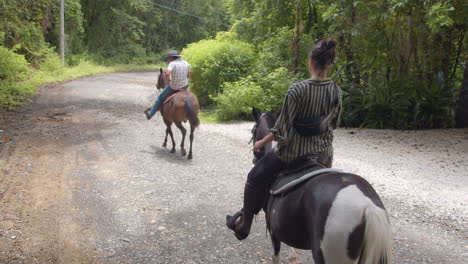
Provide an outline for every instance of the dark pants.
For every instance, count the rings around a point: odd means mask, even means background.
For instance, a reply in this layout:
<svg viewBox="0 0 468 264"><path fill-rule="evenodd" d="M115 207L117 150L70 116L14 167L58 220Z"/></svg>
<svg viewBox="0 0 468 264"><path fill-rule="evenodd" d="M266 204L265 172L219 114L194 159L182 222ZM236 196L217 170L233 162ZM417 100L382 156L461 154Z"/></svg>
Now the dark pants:
<svg viewBox="0 0 468 264"><path fill-rule="evenodd" d="M266 186L270 185L273 180L275 175L281 170L285 168L287 164L277 157L277 156L273 150L269 150L271 151L266 152L264 156L255 163L255 165L248 174L247 183L252 184L259 187L262 186Z"/></svg>
<svg viewBox="0 0 468 264"><path fill-rule="evenodd" d="M256 214L260 211L263 206L268 189L268 188L275 178L275 175L280 171L285 168L287 164L277 157L277 156L273 150L270 150L260 159L255 163L255 165L248 174L247 183L251 185L256 191L256 195L255 208L254 213Z"/></svg>
<svg viewBox="0 0 468 264"><path fill-rule="evenodd" d="M257 197L255 205L255 214L257 214L261 209L264 203L266 195L268 191L269 186L273 183L278 172L289 167L295 167L295 165L304 161L305 160L300 158L290 163L285 162L278 158L274 151L275 150L270 150L260 159L255 163L255 165L248 174L247 183L248 184L255 188L257 193L256 197ZM330 168L332 164L333 153L316 153L318 154L313 154L307 157L307 160L315 160L324 166Z"/></svg>

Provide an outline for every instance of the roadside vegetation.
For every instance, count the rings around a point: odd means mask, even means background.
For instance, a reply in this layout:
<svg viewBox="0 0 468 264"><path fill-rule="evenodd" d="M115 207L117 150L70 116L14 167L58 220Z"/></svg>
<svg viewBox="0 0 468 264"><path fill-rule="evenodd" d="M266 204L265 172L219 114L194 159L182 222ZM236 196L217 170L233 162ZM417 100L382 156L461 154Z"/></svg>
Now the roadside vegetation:
<svg viewBox="0 0 468 264"><path fill-rule="evenodd" d="M342 125L354 127L409 129L468 127L468 2L456 0L442 1L437 0L419 1L398 0L390 1L331 1L297 0L274 1L270 0L227 0L226 5L231 25L229 31L219 33L217 37L191 44L183 52L192 64L194 76L202 76L202 81L193 82L192 89L203 98L202 105L214 107L218 118L222 120L241 119L248 117L252 105L266 112L278 110L285 93L293 81L308 78L307 61L308 54L315 43L320 39L334 37L339 43L337 60L330 76L344 91L344 109ZM200 59L208 53L199 54L199 50L210 50L214 58ZM252 56L253 51L253 60L234 64ZM235 55L225 51L236 50Z"/></svg>
<svg viewBox="0 0 468 264"><path fill-rule="evenodd" d="M29 63L25 60L24 56L10 52L4 48L0 46L0 56L4 58L0 63L0 67L2 74L2 81L0 84L0 107L12 107L22 105L24 98L35 93L39 87L47 83L59 82L75 78L103 73L121 71L144 70L155 70L164 65L145 64L125 64L103 65L88 61L80 61L77 65L62 67L60 59L57 55L51 54L43 63L39 68L31 68Z"/></svg>
<svg viewBox="0 0 468 264"><path fill-rule="evenodd" d="M95 73L158 64L168 49L179 49L192 66L191 90L197 95L205 113L213 120L249 119L252 105L266 112L280 109L284 94L292 82L308 78L307 59L312 46L320 39L332 37L338 39L338 57L330 76L344 91L344 108L342 125L353 127L409 129L468 127L468 2L460 0L408 0L376 1L260 0L65 0L66 34L66 66L63 70L57 55L59 24L58 20L59 0L0 0L0 32L0 106L17 105L25 95L33 93L40 84Z"/></svg>
<svg viewBox="0 0 468 264"><path fill-rule="evenodd" d="M176 20L172 11L159 8L146 0L124 0L120 1L100 0L65 0L65 66L58 57L60 23L59 18L60 0L0 0L0 107L13 107L22 104L26 96L34 94L38 87L46 83L61 81L82 76L115 71L144 70L155 70L165 66L161 60L168 49L180 49L188 44L210 36L224 28L219 26L225 16L220 2L216 0L194 0L171 3L173 1L161 1L170 8L177 4L177 8L189 10L193 13L211 17L209 21L215 21L212 25L191 17L177 16Z"/></svg>

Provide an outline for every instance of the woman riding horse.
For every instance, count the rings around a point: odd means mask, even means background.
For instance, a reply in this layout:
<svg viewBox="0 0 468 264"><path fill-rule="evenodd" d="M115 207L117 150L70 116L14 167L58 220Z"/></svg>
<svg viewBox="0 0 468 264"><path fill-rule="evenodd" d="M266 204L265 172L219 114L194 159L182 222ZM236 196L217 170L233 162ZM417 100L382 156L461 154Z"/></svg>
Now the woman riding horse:
<svg viewBox="0 0 468 264"><path fill-rule="evenodd" d="M265 145L275 140L277 144L274 149L266 153L255 165L249 173L247 181L245 185L243 209L232 216L227 217L227 227L233 230L237 239L243 240L249 235L254 215L258 213L262 207L267 189L274 179L272 175L289 166L299 160L314 160L327 167L331 167L333 158L333 130L338 125L341 109L341 89L328 78L328 72L335 58L337 42L333 39L319 41L311 51L309 61L309 69L311 78L292 84L288 90L278 120L267 136L255 143L253 150L257 152L261 151Z"/></svg>
<svg viewBox="0 0 468 264"><path fill-rule="evenodd" d="M168 68L164 74L165 83L169 83L160 94L156 100L152 107L144 111L145 115L148 120L152 118L159 109L163 101L169 96L174 93L178 90L187 90L188 84L190 77L190 65L185 60L180 59L181 55L179 55L177 51L173 50L168 52L168 55L163 59L169 63Z"/></svg>

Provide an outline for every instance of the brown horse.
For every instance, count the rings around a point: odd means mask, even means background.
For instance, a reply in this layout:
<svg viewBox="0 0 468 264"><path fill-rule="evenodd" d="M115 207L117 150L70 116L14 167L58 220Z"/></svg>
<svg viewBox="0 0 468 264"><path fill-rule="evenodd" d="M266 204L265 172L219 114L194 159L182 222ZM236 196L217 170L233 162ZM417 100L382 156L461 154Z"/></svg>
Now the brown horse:
<svg viewBox="0 0 468 264"><path fill-rule="evenodd" d="M172 145L171 153L175 153L175 141L171 127L173 123L179 128L182 134L181 151L182 156L186 156L186 151L184 148L184 143L187 131L182 123L189 121L190 127L190 146L188 159L193 159L192 151L192 147L195 129L200 123L198 118L199 106L197 98L194 94L186 90L182 90L168 97L162 105L160 109L163 119L163 120L167 127L163 147L167 147L167 143L168 135L171 135ZM161 68L157 84L158 91L159 90L167 86L163 78L164 72Z"/></svg>
<svg viewBox="0 0 468 264"><path fill-rule="evenodd" d="M278 193L279 191L269 193L263 208L266 216L267 228L270 234L274 249L273 263L280 263L279 253L281 242L295 248L311 250L315 264L392 264L392 242L391 229L387 213L379 196L370 184L362 177L348 173L335 171L323 174L319 174L299 183L287 191ZM266 136L275 123L277 116L269 113L261 114L255 108L253 112L256 123L252 131L254 143ZM264 152L255 153L254 162L262 157L265 152L270 151L273 146L265 146Z"/></svg>

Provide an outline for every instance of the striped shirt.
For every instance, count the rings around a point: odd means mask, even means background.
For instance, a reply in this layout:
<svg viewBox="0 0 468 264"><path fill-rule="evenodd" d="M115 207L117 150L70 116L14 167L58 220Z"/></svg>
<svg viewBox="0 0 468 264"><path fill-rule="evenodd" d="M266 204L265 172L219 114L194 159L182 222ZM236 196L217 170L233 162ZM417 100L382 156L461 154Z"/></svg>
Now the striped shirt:
<svg viewBox="0 0 468 264"><path fill-rule="evenodd" d="M171 71L171 79L169 85L170 85L172 89L176 90L181 89L187 86L188 84L188 78L187 76L190 71L190 64L185 61L181 59L177 59L172 61L171 61L168 66L168 70Z"/></svg>
<svg viewBox="0 0 468 264"><path fill-rule="evenodd" d="M332 143L333 139L333 128L337 127L339 123L341 108L341 98L342 96L341 89L337 89L333 81L329 80L320 81L307 79L293 84L288 90L284 101L280 115L275 125L271 130L275 138L278 143L275 148L275 152L280 159L286 162L290 162L299 158L320 153L333 153ZM304 137L297 132L293 126L293 122L295 119L299 120L312 117L316 117L330 113L332 111L336 111L328 130L320 135ZM334 105L337 91L339 93L338 97L339 101L338 106Z"/></svg>

